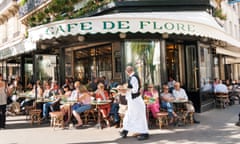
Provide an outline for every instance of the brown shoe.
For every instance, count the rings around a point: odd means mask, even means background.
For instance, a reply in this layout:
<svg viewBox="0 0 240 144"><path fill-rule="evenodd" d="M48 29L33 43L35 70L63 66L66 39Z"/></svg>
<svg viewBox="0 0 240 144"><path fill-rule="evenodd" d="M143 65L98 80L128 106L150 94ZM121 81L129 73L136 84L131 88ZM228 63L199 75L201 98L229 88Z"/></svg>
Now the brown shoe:
<svg viewBox="0 0 240 144"><path fill-rule="evenodd" d="M140 133L135 133L131 136L136 137L140 135Z"/></svg>

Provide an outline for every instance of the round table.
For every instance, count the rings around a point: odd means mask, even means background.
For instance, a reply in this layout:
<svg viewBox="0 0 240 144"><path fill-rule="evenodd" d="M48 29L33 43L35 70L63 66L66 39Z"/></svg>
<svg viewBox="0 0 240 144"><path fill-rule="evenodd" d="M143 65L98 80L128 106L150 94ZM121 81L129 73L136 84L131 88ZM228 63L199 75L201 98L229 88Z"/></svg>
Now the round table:
<svg viewBox="0 0 240 144"><path fill-rule="evenodd" d="M101 124L101 113L99 107L101 105L105 105L111 103L111 100L103 100L99 101L97 100L93 100L91 103L91 105L97 106L96 107L98 115L97 125L96 126L97 128L101 128L102 129L103 128Z"/></svg>

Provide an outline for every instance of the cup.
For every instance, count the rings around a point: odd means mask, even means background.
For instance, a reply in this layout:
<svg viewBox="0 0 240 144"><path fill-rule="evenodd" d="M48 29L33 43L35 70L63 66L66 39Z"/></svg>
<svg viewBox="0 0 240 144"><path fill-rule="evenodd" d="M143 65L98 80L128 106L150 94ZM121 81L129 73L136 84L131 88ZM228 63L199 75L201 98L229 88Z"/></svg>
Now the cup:
<svg viewBox="0 0 240 144"><path fill-rule="evenodd" d="M101 100L101 98L97 98L97 102L100 102Z"/></svg>
<svg viewBox="0 0 240 144"><path fill-rule="evenodd" d="M73 124L71 122L69 125L69 129L73 129Z"/></svg>

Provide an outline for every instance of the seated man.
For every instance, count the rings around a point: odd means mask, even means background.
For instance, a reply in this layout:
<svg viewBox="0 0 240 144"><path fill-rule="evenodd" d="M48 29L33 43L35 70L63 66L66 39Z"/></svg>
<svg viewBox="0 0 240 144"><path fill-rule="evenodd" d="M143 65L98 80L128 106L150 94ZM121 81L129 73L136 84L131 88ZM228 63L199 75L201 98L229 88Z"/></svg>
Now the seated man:
<svg viewBox="0 0 240 144"><path fill-rule="evenodd" d="M177 118L177 114L173 111L173 106L171 102L172 100L173 102L174 98L170 92L169 94L169 89L168 85L163 85L163 91L160 95L161 103L161 107L167 109L170 119L170 123L173 123L174 118Z"/></svg>
<svg viewBox="0 0 240 144"><path fill-rule="evenodd" d="M46 84L46 87L43 94L44 97L42 98L47 98L52 100L54 101L47 102L43 104L43 116L42 121L48 120L49 118L49 110L53 112L53 111L61 109L59 108L60 104L60 98L58 98L55 96L59 94L55 92L58 92L54 90L53 90L51 86L50 88L50 84Z"/></svg>
<svg viewBox="0 0 240 144"><path fill-rule="evenodd" d="M228 87L224 84L223 84L221 80L218 80L214 90L214 92L216 95L217 97L219 93L220 95L224 94L228 94L229 90L228 92ZM231 102L230 101L229 98L225 99L226 98L220 100L221 107L222 105L225 109L226 105L228 105L232 103L234 102L229 103Z"/></svg>
<svg viewBox="0 0 240 144"><path fill-rule="evenodd" d="M120 118L118 113L119 107L119 98L118 91L115 89L111 89L110 92L110 97L112 100L112 102L110 110L109 117L111 117L112 115L113 119L113 124L111 125L116 125L116 127L119 127Z"/></svg>
<svg viewBox="0 0 240 144"><path fill-rule="evenodd" d="M218 81L218 82L215 87L214 92L217 93L226 93L227 94L228 93L228 89L226 85L221 82L223 81L219 80Z"/></svg>
<svg viewBox="0 0 240 144"><path fill-rule="evenodd" d="M177 81L174 85L173 96L176 98L174 99L181 100L188 100L188 97L185 91L185 90L180 87L180 83L178 82ZM188 112L195 112L194 105L193 107L191 100L190 103L188 103L186 107ZM201 123L195 119L194 115L193 114L193 119L194 123L198 123L196 124Z"/></svg>

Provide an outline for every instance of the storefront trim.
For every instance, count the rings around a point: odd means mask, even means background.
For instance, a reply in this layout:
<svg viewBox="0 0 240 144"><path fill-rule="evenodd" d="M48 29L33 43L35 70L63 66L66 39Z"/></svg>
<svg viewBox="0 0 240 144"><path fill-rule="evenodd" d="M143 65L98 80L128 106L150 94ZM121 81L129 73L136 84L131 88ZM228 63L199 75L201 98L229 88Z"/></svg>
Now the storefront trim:
<svg viewBox="0 0 240 144"><path fill-rule="evenodd" d="M240 42L231 37L227 35L224 31L217 23L213 17L206 12L202 11L200 12L169 12L135 13L124 13L112 14L100 16L84 18L68 20L59 21L29 29L29 36L35 41L47 39L57 38L62 36L75 35L95 34L99 33L103 34L108 33L138 33L136 32L145 33L157 33L164 34L162 33L174 34L178 34L198 36L210 38L223 41L234 47L239 47Z"/></svg>
<svg viewBox="0 0 240 144"><path fill-rule="evenodd" d="M227 55L232 57L239 58L240 58L240 56L238 52L233 52L233 51L218 47L216 49L216 53L219 54Z"/></svg>
<svg viewBox="0 0 240 144"><path fill-rule="evenodd" d="M36 46L37 47L35 42L34 42L30 39L24 39L26 40L21 40L16 43L13 44L8 46L8 45L2 49L0 51L0 59L5 59L9 57L14 56L25 53L35 50L36 50Z"/></svg>

